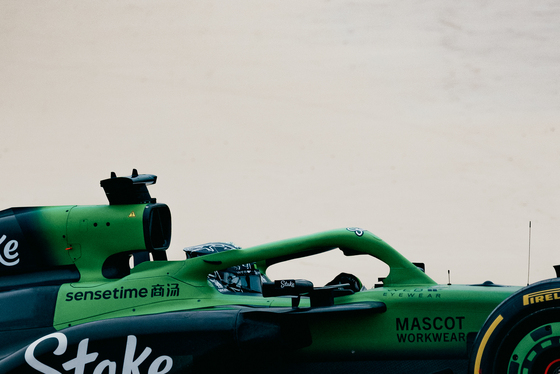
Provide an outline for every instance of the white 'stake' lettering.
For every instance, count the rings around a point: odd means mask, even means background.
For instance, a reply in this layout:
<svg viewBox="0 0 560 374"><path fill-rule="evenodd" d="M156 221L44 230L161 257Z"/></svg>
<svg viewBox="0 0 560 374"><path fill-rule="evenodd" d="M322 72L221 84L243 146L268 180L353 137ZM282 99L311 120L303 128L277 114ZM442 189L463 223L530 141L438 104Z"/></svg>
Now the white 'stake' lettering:
<svg viewBox="0 0 560 374"><path fill-rule="evenodd" d="M52 353L59 356L66 352L68 345L67 337L61 333L57 332L45 336L32 343L25 351L25 360L29 366L41 373L46 374L62 374L61 372L39 361L35 356L35 350L40 343L48 339L56 339L58 343L57 347ZM142 374L139 367L143 362L147 360L152 351L151 347L146 347L139 356L135 358L135 354L137 345L137 338L133 335L128 335L122 367L122 374ZM78 345L76 357L62 364L62 368L67 372L71 372L74 374L86 374L86 365L95 363L99 356L99 352L94 352L88 353L89 338L84 338ZM154 359L150 365L146 374L164 374L169 372L173 366L173 361L171 357L163 355ZM93 370L93 374L117 374L117 363L106 359L98 363Z"/></svg>
<svg viewBox="0 0 560 374"><path fill-rule="evenodd" d="M293 281L282 280L281 283L281 288L287 288L285 287L295 288L295 282Z"/></svg>

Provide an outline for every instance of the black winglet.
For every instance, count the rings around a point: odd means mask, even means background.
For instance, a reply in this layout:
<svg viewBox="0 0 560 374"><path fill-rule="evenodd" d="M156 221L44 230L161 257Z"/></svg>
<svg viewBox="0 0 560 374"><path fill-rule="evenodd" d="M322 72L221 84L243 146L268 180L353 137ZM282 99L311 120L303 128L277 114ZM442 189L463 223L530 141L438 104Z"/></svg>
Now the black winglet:
<svg viewBox="0 0 560 374"><path fill-rule="evenodd" d="M156 184L157 176L149 174L138 174L137 170L133 168L132 175L124 177L117 177L116 172L111 172L111 178L103 180L100 183L104 190L110 205L138 204L147 203L155 203L156 199L151 197L147 188L147 185Z"/></svg>

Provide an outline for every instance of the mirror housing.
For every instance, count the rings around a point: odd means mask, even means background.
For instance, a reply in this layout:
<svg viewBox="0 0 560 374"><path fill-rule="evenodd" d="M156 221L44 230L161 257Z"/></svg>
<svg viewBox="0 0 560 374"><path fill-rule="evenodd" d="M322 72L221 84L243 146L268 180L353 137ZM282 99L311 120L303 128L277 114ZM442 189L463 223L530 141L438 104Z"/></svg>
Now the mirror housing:
<svg viewBox="0 0 560 374"><path fill-rule="evenodd" d="M264 282L262 285L262 293L264 297L285 296L298 296L312 292L314 288L313 283L307 280L299 279L291 279L287 280L276 280L273 282Z"/></svg>

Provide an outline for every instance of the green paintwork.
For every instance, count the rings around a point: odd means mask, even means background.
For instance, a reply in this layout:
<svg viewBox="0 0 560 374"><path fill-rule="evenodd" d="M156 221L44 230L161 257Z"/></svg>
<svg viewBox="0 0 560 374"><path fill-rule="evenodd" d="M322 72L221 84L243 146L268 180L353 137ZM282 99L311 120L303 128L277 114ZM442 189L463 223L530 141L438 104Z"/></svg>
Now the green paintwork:
<svg viewBox="0 0 560 374"><path fill-rule="evenodd" d="M470 286L440 286L383 287L370 290L346 297L345 302L356 302L366 300L375 300L385 302L388 311L377 315L331 321L331 325L337 328L325 328L327 322L320 319L314 320L312 327L315 342L312 346L301 351L303 355L326 355L343 359L384 359L446 357L450 358L465 357L467 333L476 333L491 311L514 290L510 288L493 288Z"/></svg>
<svg viewBox="0 0 560 374"><path fill-rule="evenodd" d="M132 269L131 274L120 279L108 280L101 275L101 267L106 257L121 250L142 249L143 244L136 219L128 216L143 209L142 205L133 207L129 206L110 207L111 225L94 229L87 223L97 219L97 208L90 208L86 224L79 207L74 207L69 215L68 226L72 233L68 238L74 252L79 245L81 252L73 257L82 277L79 282L64 285L60 288L55 312L54 325L56 329L109 318L152 314L183 310L203 310L221 308L261 307L268 308L291 306L291 298L282 297L264 298L260 295L222 294L209 284L206 277L209 273L236 265L255 262L265 275L268 264L279 259L298 257L339 248L346 253L371 255L386 263L391 270L380 287L336 298L335 304L348 304L367 301L379 301L386 304L387 312L350 317L329 314L315 316L309 321L314 344L295 353L308 357L336 359L357 359L418 358L434 357L465 358L467 353L466 334L476 333L492 310L519 287L495 287L438 285L428 276L381 239L365 230L361 236L347 229L339 229L302 237L279 241L244 249L234 250L178 261L159 261L145 262ZM115 236L111 230L119 226L127 235ZM309 307L309 301L304 297L299 307ZM73 220L73 212L79 213L79 219ZM108 211L100 212L105 220Z"/></svg>
<svg viewBox="0 0 560 374"><path fill-rule="evenodd" d="M140 250L145 248L142 222L143 214L146 204L137 205L99 206L76 206L71 209L68 216L68 247L72 248L68 252L81 274L81 282L96 281L101 281L105 280L102 274L102 266L108 256L120 252L132 250Z"/></svg>
<svg viewBox="0 0 560 374"><path fill-rule="evenodd" d="M104 205L94 206L65 206L18 208L14 209L16 217L24 237L21 241L28 242L28 248L24 249L33 253L30 257L43 259L46 263L39 263L36 267L48 269L55 267L75 264L80 273L80 282L101 281L107 281L102 272L102 266L109 256L120 253L146 249L144 238L143 213L149 204L108 206Z"/></svg>
<svg viewBox="0 0 560 374"><path fill-rule="evenodd" d="M249 357L259 362L286 358L288 371L303 364L315 364L318 371L359 369L377 372L392 372L394 367L406 368L426 359L443 371L449 363L454 369L466 367L471 342L497 306L521 287L502 287L490 283L481 285L440 285L380 238L366 230L349 227L283 240L238 250L216 243L188 248L186 260L168 261L165 252L171 240L171 214L166 204L158 204L147 192L147 185L155 183L155 175L139 175L135 169L130 177L112 177L100 182L109 200L109 205L10 208L0 212L0 284L4 319L0 319L2 336L7 344L0 345L1 372L18 373L24 360L34 371L172 373L215 367L212 354L221 359L225 356L223 364L242 363ZM290 296L265 297L257 291L259 276L250 264L255 264L263 279L269 281L267 271L271 266L300 257L312 262L313 255L339 249L345 256L370 256L388 265L389 274L370 290L360 289L361 281L351 274L340 273L328 287L314 287L308 280L285 280L262 287L266 294ZM510 363L529 358L547 338L534 342L529 334L517 346ZM243 287L223 287L218 290L221 281L239 275L240 285L244 280L251 284L251 290ZM549 289L546 294L532 293L522 296L524 301L536 304L553 297ZM560 323L551 323L554 338L560 337ZM54 351L42 341L56 339L59 345ZM430 364L419 372L431 372L437 369ZM481 334L483 351L489 334ZM480 367L480 356L476 354L475 371ZM302 365L300 372L310 372L308 366Z"/></svg>
<svg viewBox="0 0 560 374"><path fill-rule="evenodd" d="M437 284L433 280L385 242L376 236L366 231L362 236L358 236L353 232L343 229L339 229L312 235L280 241L272 243L239 250L228 251L192 259L185 262L185 266L177 276L190 278L199 284L206 282L207 273L242 263L255 262L259 263L259 268L263 268L262 261L284 256L298 254L302 255L325 251L335 248L344 248L375 257L386 263L390 268L390 272L384 281L384 285L390 286L395 285L426 285ZM220 261L222 265L210 265L210 261Z"/></svg>
<svg viewBox="0 0 560 374"><path fill-rule="evenodd" d="M37 240L41 242L44 251L48 253L49 258L53 265L68 265L74 262L66 248L68 248L67 233L67 228L68 212L76 206L50 206L48 207L42 207L32 208L26 215L30 217L31 226L37 235Z"/></svg>

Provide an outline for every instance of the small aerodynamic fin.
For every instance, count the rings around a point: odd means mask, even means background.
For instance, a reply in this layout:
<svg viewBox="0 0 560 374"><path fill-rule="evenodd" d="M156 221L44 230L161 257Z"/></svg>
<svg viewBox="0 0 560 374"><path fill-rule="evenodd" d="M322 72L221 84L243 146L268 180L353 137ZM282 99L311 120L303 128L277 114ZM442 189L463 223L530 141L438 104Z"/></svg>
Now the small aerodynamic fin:
<svg viewBox="0 0 560 374"><path fill-rule="evenodd" d="M156 203L156 199L151 197L149 192L147 186L156 183L157 176L149 174L138 174L137 169L133 169L131 176L121 177L117 177L116 172L111 172L111 177L100 182L101 186L104 190L109 201L109 205L141 204L146 203Z"/></svg>

